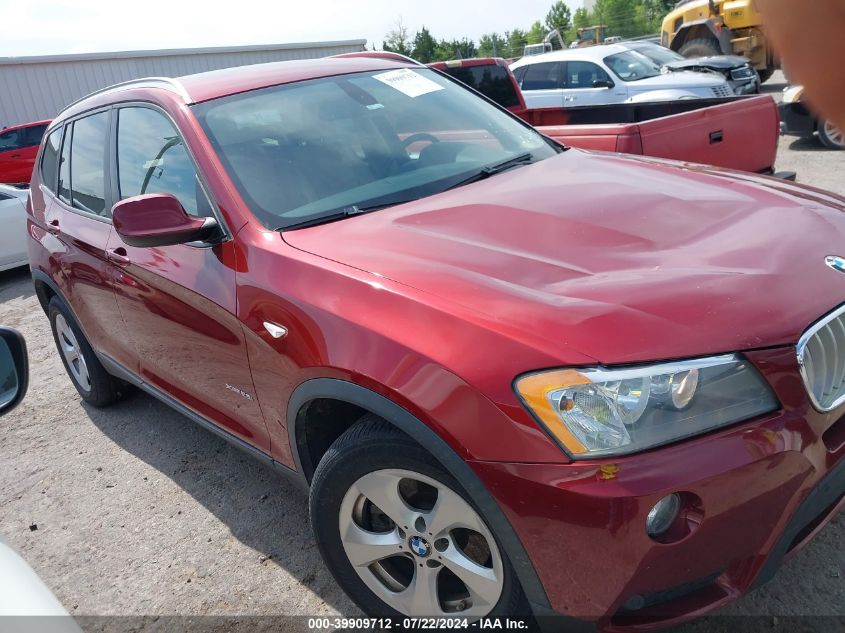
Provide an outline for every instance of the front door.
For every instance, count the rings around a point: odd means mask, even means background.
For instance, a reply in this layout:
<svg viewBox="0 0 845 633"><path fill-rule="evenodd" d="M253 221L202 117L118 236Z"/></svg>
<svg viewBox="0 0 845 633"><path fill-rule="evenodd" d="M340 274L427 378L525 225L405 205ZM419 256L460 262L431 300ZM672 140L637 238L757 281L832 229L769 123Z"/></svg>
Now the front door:
<svg viewBox="0 0 845 633"><path fill-rule="evenodd" d="M586 61L569 61L566 65L563 81L564 89L564 107L570 107L604 105L624 102L627 98L627 90L624 84L613 82L608 73L595 63Z"/></svg>
<svg viewBox="0 0 845 633"><path fill-rule="evenodd" d="M107 247L116 269L115 291L127 334L134 343L140 362L141 377L147 382L249 443L269 453L269 439L252 383L242 326L236 315L234 246L231 241L216 245L182 245L146 248L128 247L115 232ZM169 193L177 197L189 215L212 216L213 210L181 137L167 116L159 110L140 105L123 107L116 111L116 186L120 199L146 193Z"/></svg>

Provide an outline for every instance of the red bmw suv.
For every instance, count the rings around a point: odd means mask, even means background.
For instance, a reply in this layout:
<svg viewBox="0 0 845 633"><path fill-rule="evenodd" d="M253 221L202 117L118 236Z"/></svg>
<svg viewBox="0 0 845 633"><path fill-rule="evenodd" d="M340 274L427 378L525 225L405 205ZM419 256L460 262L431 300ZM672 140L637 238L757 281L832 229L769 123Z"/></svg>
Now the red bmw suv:
<svg viewBox="0 0 845 633"><path fill-rule="evenodd" d="M605 630L664 626L706 613L764 582L842 507L845 487L845 252L845 198L764 177L637 157L566 150L500 108L439 72L398 59L349 57L242 67L180 78L140 80L101 91L66 108L47 130L32 183L28 241L35 286L69 375L83 400L97 407L115 403L129 386L140 388L310 488L311 518L319 549L337 581L367 614L386 617L534 615Z"/></svg>

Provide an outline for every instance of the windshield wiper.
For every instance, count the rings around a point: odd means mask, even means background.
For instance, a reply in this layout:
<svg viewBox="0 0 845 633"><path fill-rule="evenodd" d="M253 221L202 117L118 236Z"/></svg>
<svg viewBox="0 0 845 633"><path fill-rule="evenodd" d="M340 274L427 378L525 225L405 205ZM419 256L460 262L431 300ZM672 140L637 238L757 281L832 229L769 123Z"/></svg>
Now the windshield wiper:
<svg viewBox="0 0 845 633"><path fill-rule="evenodd" d="M335 209L318 216L307 219L277 228L278 231L284 231L304 228L335 221L401 204L407 203L418 199L418 196L406 199L394 200L363 206L351 205ZM504 161L484 167L474 174L448 187L442 191L449 190L484 179L507 170L513 167L533 162L533 155L530 151L510 158Z"/></svg>
<svg viewBox="0 0 845 633"><path fill-rule="evenodd" d="M483 168L473 175L458 182L445 189L449 190L485 179L519 165L530 164L533 160L533 154L529 151L506 160Z"/></svg>
<svg viewBox="0 0 845 633"><path fill-rule="evenodd" d="M280 227L275 230L282 231L305 228L339 220L358 215L383 209L389 207L414 201L418 199L417 197L368 205L364 206L352 205L332 210L319 216L310 218L291 224Z"/></svg>

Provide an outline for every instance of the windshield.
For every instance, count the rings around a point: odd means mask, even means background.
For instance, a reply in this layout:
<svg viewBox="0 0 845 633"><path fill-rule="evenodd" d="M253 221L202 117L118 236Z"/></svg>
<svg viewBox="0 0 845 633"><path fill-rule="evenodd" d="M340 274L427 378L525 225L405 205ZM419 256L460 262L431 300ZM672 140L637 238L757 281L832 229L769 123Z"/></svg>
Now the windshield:
<svg viewBox="0 0 845 633"><path fill-rule="evenodd" d="M683 61L686 59L679 54L671 50L661 46L650 44L636 45L632 50L641 54L647 57L659 65L664 66L679 61Z"/></svg>
<svg viewBox="0 0 845 633"><path fill-rule="evenodd" d="M488 167L528 153L534 162L554 155L557 150L533 129L517 121L453 81L429 69L405 69L343 75L266 88L198 104L193 109L236 187L255 215L268 228L279 229L306 224L340 213L348 214L428 196L457 185Z"/></svg>
<svg viewBox="0 0 845 633"><path fill-rule="evenodd" d="M661 74L661 65L657 64L646 56L638 52L632 51L626 51L603 58L605 63L621 80L628 82L636 81L657 76Z"/></svg>

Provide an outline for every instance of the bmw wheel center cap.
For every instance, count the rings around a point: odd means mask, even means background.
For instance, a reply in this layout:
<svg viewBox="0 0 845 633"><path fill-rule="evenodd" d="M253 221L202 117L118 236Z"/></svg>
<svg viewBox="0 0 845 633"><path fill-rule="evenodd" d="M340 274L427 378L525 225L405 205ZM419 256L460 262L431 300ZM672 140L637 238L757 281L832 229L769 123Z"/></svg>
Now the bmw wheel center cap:
<svg viewBox="0 0 845 633"><path fill-rule="evenodd" d="M431 552L431 547L426 540L419 536L414 536L409 539L409 546L411 551L419 557L427 557Z"/></svg>

